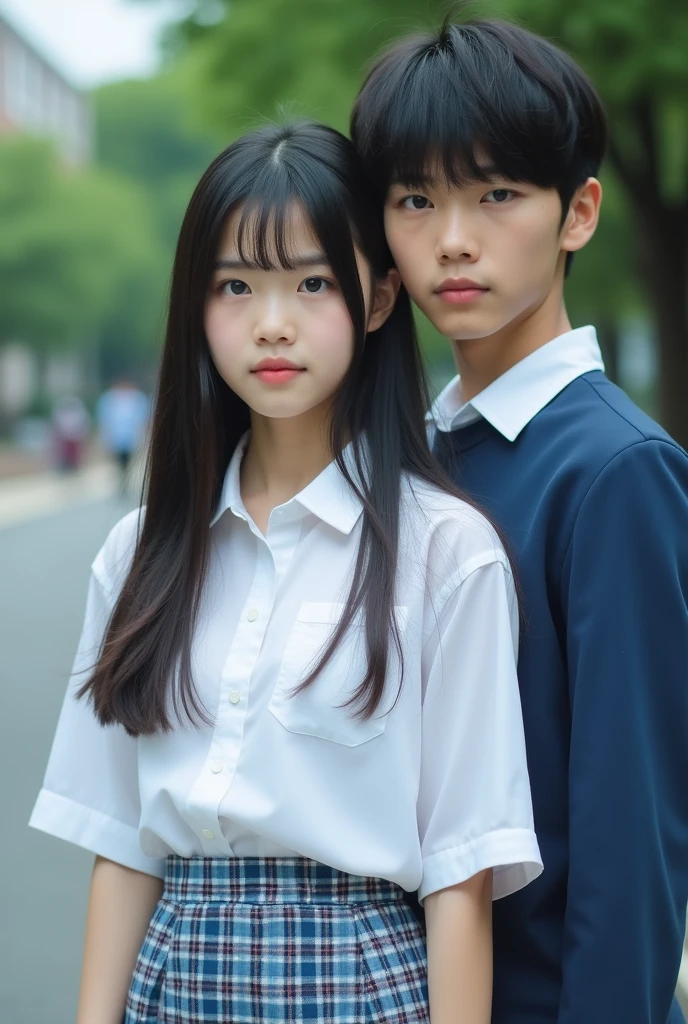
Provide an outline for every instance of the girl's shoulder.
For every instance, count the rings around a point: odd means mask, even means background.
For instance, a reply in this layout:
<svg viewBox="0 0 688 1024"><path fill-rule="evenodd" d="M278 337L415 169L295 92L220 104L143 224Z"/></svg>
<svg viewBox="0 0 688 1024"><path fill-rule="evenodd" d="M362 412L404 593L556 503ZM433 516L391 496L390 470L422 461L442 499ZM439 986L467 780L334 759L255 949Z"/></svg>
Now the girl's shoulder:
<svg viewBox="0 0 688 1024"><path fill-rule="evenodd" d="M402 504L402 526L411 549L423 554L425 563L440 578L463 578L480 566L498 561L510 572L511 568L503 545L495 528L486 515L472 504L414 476L408 476L405 480Z"/></svg>
<svg viewBox="0 0 688 1024"><path fill-rule="evenodd" d="M111 597L120 591L130 567L145 515L145 506L133 510L118 521L110 531L103 545L96 556L91 567L94 576L107 595Z"/></svg>

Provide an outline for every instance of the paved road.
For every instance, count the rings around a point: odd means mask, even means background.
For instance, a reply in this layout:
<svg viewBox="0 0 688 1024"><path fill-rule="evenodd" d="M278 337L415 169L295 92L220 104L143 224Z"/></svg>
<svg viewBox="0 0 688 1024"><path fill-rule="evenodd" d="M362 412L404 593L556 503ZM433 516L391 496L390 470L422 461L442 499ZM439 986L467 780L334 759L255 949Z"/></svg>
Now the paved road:
<svg viewBox="0 0 688 1024"><path fill-rule="evenodd" d="M26 827L41 780L81 625L90 563L110 528L127 509L115 500L98 500L27 522L0 528L0 777L2 788L2 835L0 873L3 883L0 917L0 1020L5 1024L70 1024L74 1021L86 901L92 855Z"/></svg>

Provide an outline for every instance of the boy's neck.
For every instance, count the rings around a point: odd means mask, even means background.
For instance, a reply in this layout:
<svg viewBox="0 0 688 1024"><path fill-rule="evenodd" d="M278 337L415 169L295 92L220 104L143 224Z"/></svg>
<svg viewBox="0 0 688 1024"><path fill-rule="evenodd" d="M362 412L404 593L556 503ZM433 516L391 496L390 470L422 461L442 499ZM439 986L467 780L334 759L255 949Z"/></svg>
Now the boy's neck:
<svg viewBox="0 0 688 1024"><path fill-rule="evenodd" d="M452 344L455 362L461 379L461 395L463 402L468 402L515 365L558 336L572 329L564 304L561 300L552 310L547 302L522 319L512 322L498 332L488 337L454 340Z"/></svg>

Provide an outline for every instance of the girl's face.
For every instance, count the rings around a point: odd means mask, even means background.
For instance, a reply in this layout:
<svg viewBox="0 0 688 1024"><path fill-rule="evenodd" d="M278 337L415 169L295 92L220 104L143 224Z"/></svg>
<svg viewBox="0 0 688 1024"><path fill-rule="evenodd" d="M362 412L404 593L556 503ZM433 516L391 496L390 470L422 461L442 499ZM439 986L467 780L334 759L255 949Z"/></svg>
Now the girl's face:
<svg viewBox="0 0 688 1024"><path fill-rule="evenodd" d="M241 261L237 243L237 228L242 211L236 210L228 219L221 240L205 310L205 329L213 362L225 382L257 414L271 418L295 417L328 404L342 382L354 356L354 333L347 306L325 257L303 212L295 206L290 212L287 242L295 269L260 270ZM377 312L386 282L379 283L373 303L366 302L370 331L381 325L394 304L395 291L386 314L381 319ZM356 254L364 296L369 297L373 286L370 271L364 260Z"/></svg>

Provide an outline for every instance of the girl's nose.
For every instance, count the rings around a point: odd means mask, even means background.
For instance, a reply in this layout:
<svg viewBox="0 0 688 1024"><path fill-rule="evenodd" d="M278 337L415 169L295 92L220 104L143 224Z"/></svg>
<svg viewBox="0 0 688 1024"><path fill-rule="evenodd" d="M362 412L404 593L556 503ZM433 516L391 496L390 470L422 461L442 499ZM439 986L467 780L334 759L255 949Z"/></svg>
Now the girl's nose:
<svg viewBox="0 0 688 1024"><path fill-rule="evenodd" d="M255 325L253 337L255 342L261 344L292 344L296 339L296 325L284 303L274 301L266 304Z"/></svg>

